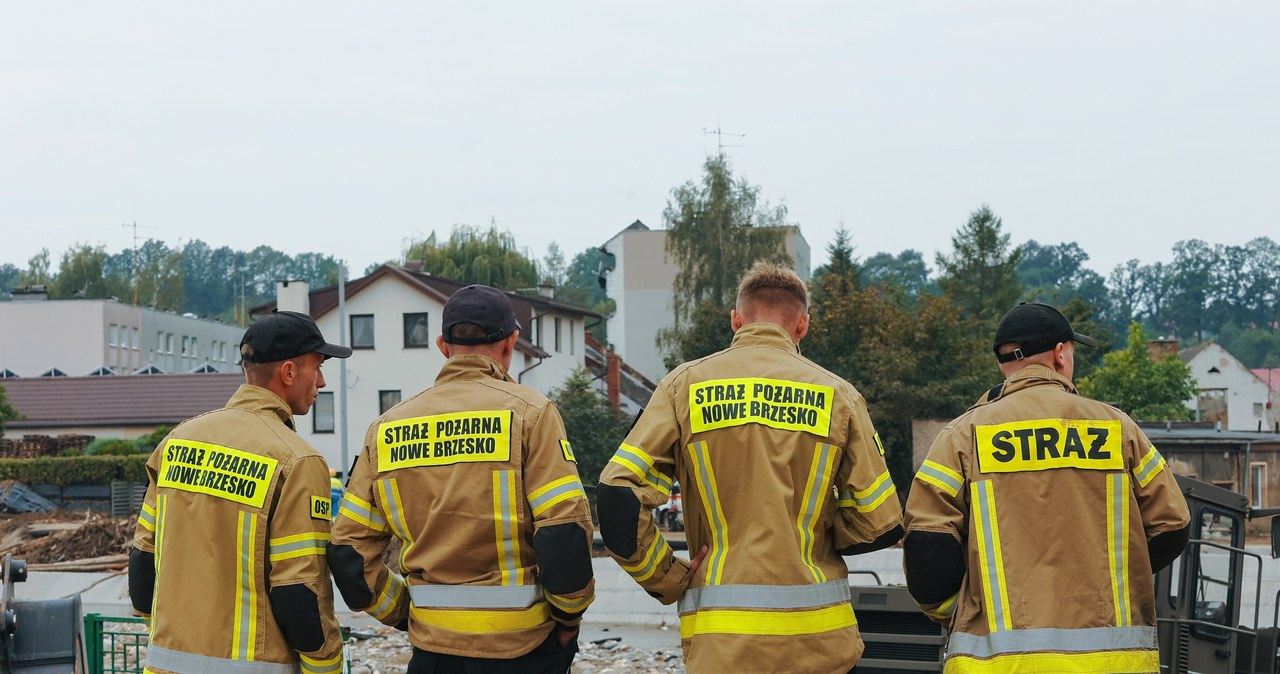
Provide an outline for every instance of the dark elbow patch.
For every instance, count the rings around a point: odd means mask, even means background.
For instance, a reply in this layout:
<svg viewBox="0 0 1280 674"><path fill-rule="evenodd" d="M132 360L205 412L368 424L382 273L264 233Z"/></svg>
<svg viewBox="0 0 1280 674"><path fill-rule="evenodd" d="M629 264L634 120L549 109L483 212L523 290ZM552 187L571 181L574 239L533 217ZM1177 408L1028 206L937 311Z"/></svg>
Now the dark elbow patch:
<svg viewBox="0 0 1280 674"><path fill-rule="evenodd" d="M285 639L292 648L301 652L314 652L323 647L325 641L317 595L305 585L290 585L271 589L270 597L273 613Z"/></svg>
<svg viewBox="0 0 1280 674"><path fill-rule="evenodd" d="M366 583L364 577L364 559L351 545L337 545L330 543L327 547L327 561L336 586L348 606L357 610L371 606L373 602L373 593Z"/></svg>
<svg viewBox="0 0 1280 674"><path fill-rule="evenodd" d="M641 504L630 487L600 484L597 491L597 507L602 538L607 549L618 557L629 558L635 554L637 543L638 521Z"/></svg>
<svg viewBox="0 0 1280 674"><path fill-rule="evenodd" d="M914 531L905 537L903 548L904 570L910 594L921 604L934 604L942 602L954 595L960 589L966 570L966 554L959 541L949 534L924 531Z"/></svg>
<svg viewBox="0 0 1280 674"><path fill-rule="evenodd" d="M155 573L154 554L135 547L131 550L128 567L128 590L131 602L135 610L148 616L151 612L155 583Z"/></svg>
<svg viewBox="0 0 1280 674"><path fill-rule="evenodd" d="M540 582L545 591L554 594L569 594L584 589L593 577L589 547L584 528L575 522L541 527L534 535L532 543L538 566Z"/></svg>

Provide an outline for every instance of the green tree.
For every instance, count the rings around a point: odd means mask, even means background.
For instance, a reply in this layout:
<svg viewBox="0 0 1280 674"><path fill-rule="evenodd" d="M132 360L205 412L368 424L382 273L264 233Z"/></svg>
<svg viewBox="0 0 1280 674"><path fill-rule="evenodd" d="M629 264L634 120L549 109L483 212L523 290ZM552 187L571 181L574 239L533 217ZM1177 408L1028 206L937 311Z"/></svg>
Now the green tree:
<svg viewBox="0 0 1280 674"><path fill-rule="evenodd" d="M940 253L935 257L939 272L938 284L942 291L951 296L965 315L978 319L981 330L994 325L1004 313L1014 306L1022 295L1022 288L1017 276L1017 270L1021 260L1021 251L1017 247L1010 249L1009 235L1002 232L1002 221L984 204L970 215L968 222L952 237L953 251L949 257Z"/></svg>
<svg viewBox="0 0 1280 674"><path fill-rule="evenodd" d="M410 242L403 259L422 261L424 270L436 275L466 283L478 283L509 290L535 287L539 281L538 265L519 248L513 235L508 231L498 229L495 221L486 229L463 225L455 226L448 240L440 243L434 232L426 239Z"/></svg>
<svg viewBox="0 0 1280 674"><path fill-rule="evenodd" d="M567 270L563 253L559 245L553 241L548 245L547 252L542 261L543 282L557 288L565 283Z"/></svg>
<svg viewBox="0 0 1280 674"><path fill-rule="evenodd" d="M7 399L4 388L0 385L0 436L3 436L6 422L10 420L15 420L22 419L23 415L14 408L12 406Z"/></svg>
<svg viewBox="0 0 1280 674"><path fill-rule="evenodd" d="M58 276L50 285L49 292L50 299L71 299L77 297L89 299L101 299L110 296L115 288L112 282L105 273L105 266L109 257L103 246L93 246L78 243L62 253Z"/></svg>
<svg viewBox="0 0 1280 674"><path fill-rule="evenodd" d="M134 295L141 306L150 306L163 311L183 311L185 307L185 290L181 251L171 249L162 241L151 239L140 246L136 253L136 268L134 280Z"/></svg>
<svg viewBox="0 0 1280 674"><path fill-rule="evenodd" d="M601 315L603 319L590 325L588 330L594 338L603 344L608 344L607 319L613 315L616 310L616 302L607 296L606 289L605 274L615 266L614 256L599 247L591 247L575 255L567 267L563 284L556 288L555 297L557 301L589 309Z"/></svg>
<svg viewBox="0 0 1280 674"><path fill-rule="evenodd" d="M27 269L20 274L20 284L29 286L34 285L48 285L52 280L50 269L51 265L50 255L48 248L42 248L40 252L29 258Z"/></svg>
<svg viewBox="0 0 1280 674"><path fill-rule="evenodd" d="M878 253L867 258L861 265L861 278L864 285L884 285L898 288L908 297L914 298L926 292L936 292L936 285L929 278L929 271L922 253L913 249L907 249L895 256L885 252Z"/></svg>
<svg viewBox="0 0 1280 674"><path fill-rule="evenodd" d="M1102 367L1079 382L1079 390L1085 396L1116 405L1136 420L1149 421L1186 420L1191 418L1193 412L1183 404L1196 396L1197 388L1188 366L1173 353L1158 361L1152 360L1148 347L1148 336L1141 324L1134 322L1129 325L1127 347L1123 350L1110 352L1104 356Z"/></svg>
<svg viewBox="0 0 1280 674"><path fill-rule="evenodd" d="M0 301L7 301L11 300L11 292L19 283L21 278L22 272L19 268L10 263L5 263L0 266Z"/></svg>
<svg viewBox="0 0 1280 674"><path fill-rule="evenodd" d="M667 231L666 252L678 268L673 287L674 328L659 332L659 344L668 355L668 364L676 354L706 355L705 346L694 347L689 341L701 336L685 334L690 330L701 331L697 318L722 312L726 317L733 305L741 275L756 261L762 259L793 265L785 251L785 205L772 206L759 200L760 189L743 179L735 179L726 157L720 155L706 159L701 182L690 181L672 190L663 215ZM716 346L713 350L725 349L727 341Z"/></svg>
<svg viewBox="0 0 1280 674"><path fill-rule="evenodd" d="M552 391L549 397L556 405L564 421L567 434L577 460L579 473L593 500L595 494L594 485L605 465L626 436L632 419L614 412L608 402L592 385L592 380L589 371L580 369L573 372L559 387Z"/></svg>

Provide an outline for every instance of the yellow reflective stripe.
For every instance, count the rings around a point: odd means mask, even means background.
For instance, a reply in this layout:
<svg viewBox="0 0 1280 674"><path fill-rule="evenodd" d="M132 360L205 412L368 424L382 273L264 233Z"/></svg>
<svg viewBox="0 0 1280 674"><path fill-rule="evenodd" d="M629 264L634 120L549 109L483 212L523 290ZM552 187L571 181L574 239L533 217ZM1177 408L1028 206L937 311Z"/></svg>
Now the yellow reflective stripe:
<svg viewBox="0 0 1280 674"><path fill-rule="evenodd" d="M516 476L514 470L493 471L494 517L497 549L502 585L524 585L524 572L520 560L518 521L518 502L516 498Z"/></svg>
<svg viewBox="0 0 1280 674"><path fill-rule="evenodd" d="M1138 482L1140 488L1148 485L1165 467L1166 463L1162 456L1154 446L1153 446L1140 462L1138 467L1134 470L1134 475Z"/></svg>
<svg viewBox="0 0 1280 674"><path fill-rule="evenodd" d="M977 515L974 519L978 541L979 557L989 631L994 632L1003 629L1013 629L1008 601L1005 591L1005 580L994 493L990 480L971 483L972 503Z"/></svg>
<svg viewBox="0 0 1280 674"><path fill-rule="evenodd" d="M693 460L695 482L712 530L710 550L704 585L720 585L722 578L729 545L728 525L719 500L717 482L710 462L708 445L705 440L687 445Z"/></svg>
<svg viewBox="0 0 1280 674"><path fill-rule="evenodd" d="M232 638L232 655L235 660L254 660L255 656L258 613L258 599L256 589L256 527L257 517L255 513L241 512L237 524L237 540L235 602L235 614Z"/></svg>
<svg viewBox="0 0 1280 674"><path fill-rule="evenodd" d="M947 466L929 460L925 460L916 475L916 479L934 485L952 497L956 497L963 485L964 481L961 475Z"/></svg>
<svg viewBox="0 0 1280 674"><path fill-rule="evenodd" d="M154 553L154 564L157 577L160 573L165 527L165 518L167 514L167 504L168 496L165 494L157 494L157 518L156 535ZM153 591L153 600L151 606L150 614L154 616L156 612L156 593Z"/></svg>
<svg viewBox="0 0 1280 674"><path fill-rule="evenodd" d="M931 612L926 611L926 614L934 618L942 620L951 618L954 614L958 603L959 593L956 593Z"/></svg>
<svg viewBox="0 0 1280 674"><path fill-rule="evenodd" d="M880 475L872 485L865 490L855 491L853 495L854 507L859 512L871 512L881 505L887 498L895 493L895 487L892 482L890 474L886 471Z"/></svg>
<svg viewBox="0 0 1280 674"><path fill-rule="evenodd" d="M609 461L615 463L627 469L651 487L665 495L669 496L672 489L672 480L657 469L653 458L639 448L623 443Z"/></svg>
<svg viewBox="0 0 1280 674"><path fill-rule="evenodd" d="M401 577L389 572L377 599L365 612L377 619L381 620L390 615L397 604L397 600L405 587L405 582Z"/></svg>
<svg viewBox="0 0 1280 674"><path fill-rule="evenodd" d="M365 501L347 492L340 503L339 513L357 522L374 531L383 532L387 530L385 521L372 504Z"/></svg>
<svg viewBox="0 0 1280 674"><path fill-rule="evenodd" d="M586 498L585 493L576 475L570 475L550 483L529 494L527 498L531 508L532 516L537 517L558 503L577 497Z"/></svg>
<svg viewBox="0 0 1280 674"><path fill-rule="evenodd" d="M1108 475L1107 488L1108 556L1110 567L1113 602L1117 619L1116 626L1125 627L1132 625L1129 595L1128 543L1129 537L1129 500L1128 473Z"/></svg>
<svg viewBox="0 0 1280 674"><path fill-rule="evenodd" d="M336 655L327 659L318 659L309 657L302 653L298 653L302 672L306 674L328 674L341 671L342 667L341 651Z"/></svg>
<svg viewBox="0 0 1280 674"><path fill-rule="evenodd" d="M801 549L802 559L817 582L821 583L827 580L825 573L814 563L813 554L816 535L815 531L826 495L830 490L830 474L834 463L831 459L835 449L832 445L817 442L813 459L803 494L803 501L796 521Z"/></svg>
<svg viewBox="0 0 1280 674"><path fill-rule="evenodd" d="M516 611L421 608L411 607L411 614L413 619L427 625L459 632L479 634L500 633L528 629L545 624L550 618L550 610L547 602L539 602L528 608Z"/></svg>
<svg viewBox="0 0 1280 674"><path fill-rule="evenodd" d="M378 487L380 491L382 506L392 530L402 542L399 558L400 568L402 572L407 568L406 561L413 547L414 542L408 527L401 498L398 489L398 484L395 478L386 478L378 481Z"/></svg>
<svg viewBox="0 0 1280 674"><path fill-rule="evenodd" d="M587 596L576 599L570 599L557 595L547 593L545 596L546 600L554 607L566 613L579 613L584 611L594 601L594 595Z"/></svg>
<svg viewBox="0 0 1280 674"><path fill-rule="evenodd" d="M326 551L326 545L330 537L329 533L323 532L309 532L280 538L270 539L269 561L274 562L311 555L324 555Z"/></svg>
<svg viewBox="0 0 1280 674"><path fill-rule="evenodd" d="M1110 651L1090 653L1028 653L997 656L989 659L980 659L967 656L954 656L947 659L943 671L947 674L1017 674L1023 672L1053 672L1057 674L1095 674L1099 672L1160 672L1158 652L1154 650L1145 651Z"/></svg>
<svg viewBox="0 0 1280 674"><path fill-rule="evenodd" d="M672 554L669 544L658 534L645 556L635 565L620 564L622 568L638 582L643 582L653 576L658 566L660 560L667 558Z"/></svg>
<svg viewBox="0 0 1280 674"><path fill-rule="evenodd" d="M686 639L698 634L792 635L821 633L852 626L858 624L850 604L841 604L824 608L801 611L706 610L681 616L681 638Z"/></svg>

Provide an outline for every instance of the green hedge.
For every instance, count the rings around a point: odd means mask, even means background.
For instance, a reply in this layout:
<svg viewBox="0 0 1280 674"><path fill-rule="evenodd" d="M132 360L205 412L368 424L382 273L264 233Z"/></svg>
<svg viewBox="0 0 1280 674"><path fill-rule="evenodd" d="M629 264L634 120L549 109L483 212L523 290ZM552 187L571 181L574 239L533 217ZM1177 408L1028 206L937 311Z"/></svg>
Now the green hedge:
<svg viewBox="0 0 1280 674"><path fill-rule="evenodd" d="M122 456L45 457L22 459L0 459L0 480L15 480L29 485L46 484L61 486L92 484L105 485L118 480L146 483L148 479L145 468L147 455Z"/></svg>

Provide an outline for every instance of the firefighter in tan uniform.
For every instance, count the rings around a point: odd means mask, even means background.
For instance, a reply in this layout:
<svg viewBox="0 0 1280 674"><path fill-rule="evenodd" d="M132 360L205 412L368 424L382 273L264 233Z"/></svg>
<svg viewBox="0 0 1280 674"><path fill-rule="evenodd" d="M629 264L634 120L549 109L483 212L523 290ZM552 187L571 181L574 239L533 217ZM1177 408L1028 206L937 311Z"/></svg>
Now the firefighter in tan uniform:
<svg viewBox="0 0 1280 674"><path fill-rule="evenodd" d="M863 398L853 386L801 356L797 348L808 327L808 289L794 272L768 263L757 263L742 280L731 320L735 335L729 349L680 366L663 379L644 411L600 477L598 508L604 543L621 567L664 605L679 601L682 645L688 671L696 673L796 672L846 674L864 650L851 605L844 555L867 552L893 544L901 535L901 509ZM689 550L699 550L690 563L676 557L655 526L650 510L666 501L675 481L682 486Z"/></svg>
<svg viewBox="0 0 1280 674"><path fill-rule="evenodd" d="M576 636L581 616L595 596L590 554L591 525L588 505L559 412L545 396L514 382L507 372L520 330L506 294L490 287L475 285L456 290L445 305L438 346L448 359L432 387L392 408L371 425L340 508L329 553L338 587L348 605L390 625L407 627L414 650L408 674L440 672L566 672L577 649ZM394 536L400 551L391 569L383 561L383 553Z"/></svg>
<svg viewBox="0 0 1280 674"><path fill-rule="evenodd" d="M320 364L328 357L348 358L352 349L326 343L312 318L303 314L281 311L263 317L247 328L240 347L246 380L224 407L182 423L160 444L147 463L149 483L129 564L129 592L134 609L151 619L146 671L191 674L291 674L338 674L342 645L333 609L333 591L325 555L332 517L326 461L294 431L293 415L306 414L325 383Z"/></svg>
<svg viewBox="0 0 1280 674"><path fill-rule="evenodd" d="M915 477L905 515L904 564L909 590L928 615L951 630L945 672L1159 672L1152 574L1172 562L1186 546L1190 524L1187 506L1160 454L1132 420L1116 408L1079 396L1072 383L1075 341L1092 347L1095 340L1075 332L1055 307L1027 302L1007 312L997 328L994 347L1005 381L942 431Z"/></svg>

